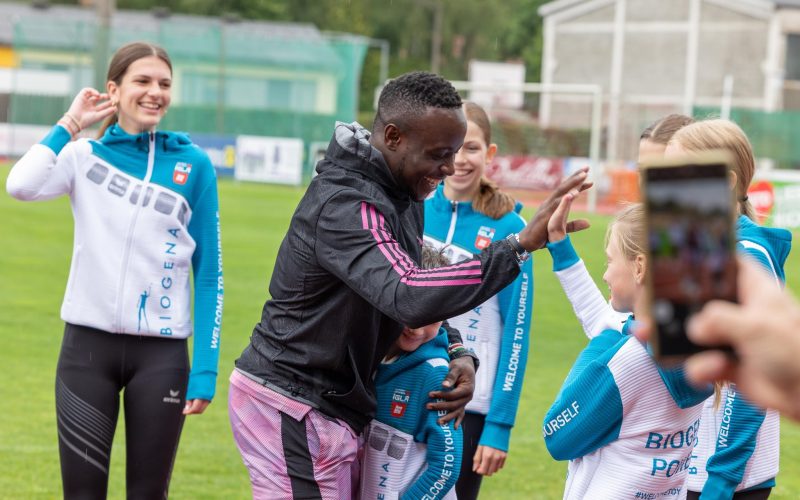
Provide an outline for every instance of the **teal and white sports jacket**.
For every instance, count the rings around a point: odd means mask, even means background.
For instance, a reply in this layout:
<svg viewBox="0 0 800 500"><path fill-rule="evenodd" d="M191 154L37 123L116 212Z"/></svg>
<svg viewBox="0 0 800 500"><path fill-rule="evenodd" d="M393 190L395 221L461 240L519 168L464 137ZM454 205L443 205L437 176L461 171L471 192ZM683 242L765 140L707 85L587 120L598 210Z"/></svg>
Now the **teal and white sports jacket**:
<svg viewBox="0 0 800 500"><path fill-rule="evenodd" d="M447 374L449 361L447 332L441 328L437 336L414 351L402 355L389 362L385 361L379 366L375 379L377 398L376 418L370 423L366 433L359 499L364 500L419 499L455 499L454 486L458 478L461 465L463 440L462 430L453 428L452 421L440 426L436 420L445 412L434 412L426 408L429 391L441 390L441 384Z"/></svg>
<svg viewBox="0 0 800 500"><path fill-rule="evenodd" d="M779 414L772 410L764 411L744 400L736 391L734 386L724 386L719 409L714 409L714 398L709 398L704 404L700 430L687 482L687 490L701 492L705 498L730 498L735 491L774 486L779 466ZM548 247L553 257L554 269L588 337L620 320L620 313L615 312L605 300L569 241L569 237ZM776 285L784 281L783 266L791 247L791 233L783 229L762 228L743 215L737 221L737 250L755 261L776 277Z"/></svg>
<svg viewBox="0 0 800 500"><path fill-rule="evenodd" d="M74 247L69 277L61 312L63 321L115 333L184 339L195 332L193 360L186 399L212 399L215 392L223 298L223 284L219 213L215 172L208 156L185 135L171 132L158 132L129 135L117 125L111 126L100 140L81 139L74 141L62 126L56 125L40 143L33 146L13 167L7 179L7 191L19 200L46 200L65 194L69 195L74 218ZM191 314L190 267L194 278L194 327Z"/></svg>
<svg viewBox="0 0 800 500"><path fill-rule="evenodd" d="M581 325L587 337L591 339L607 329L620 330L628 318L630 314L615 311L610 304L604 297L589 273L582 259L579 258L568 235L563 240L553 243L548 243L547 247L553 259L553 270L566 294Z"/></svg>
<svg viewBox="0 0 800 500"><path fill-rule="evenodd" d="M581 352L544 420L543 433L546 445L552 456L558 460L570 460L564 499L615 499L619 498L680 499L686 496L685 483L698 433L703 401L712 393L711 389L699 391L691 387L685 379L681 369L665 370L657 365L640 342L629 334L630 318L619 330L608 329L593 335L587 347ZM578 265L580 261L568 238L548 246L554 259L554 270L559 271ZM599 304L609 306L589 277L591 284L597 292L594 304L599 311ZM597 321L605 321L611 316L607 314L596 314Z"/></svg>
<svg viewBox="0 0 800 500"><path fill-rule="evenodd" d="M642 344L629 333L630 320L621 331L607 330L594 337L578 357L554 402L544 419L543 436L548 450L556 460L570 460L564 499L680 499L686 496L685 483L698 433L703 402L713 391L696 391L685 380L681 369L664 370L657 366Z"/></svg>
<svg viewBox="0 0 800 500"><path fill-rule="evenodd" d="M731 498L736 491L773 487L779 468L780 442L780 414L773 410L765 411L746 401L732 384L723 387L719 407L714 409L714 398L709 398L704 407L698 443L693 460L693 472L689 476L687 486L690 491L700 492L703 499ZM742 214L737 223L737 249L757 262L775 278L777 287L785 282L784 265L791 248L791 233L784 229L760 227Z"/></svg>
<svg viewBox="0 0 800 500"><path fill-rule="evenodd" d="M464 345L478 355L482 365L476 374L476 386L473 398L466 407L468 412L487 415L479 444L508 452L511 429L515 421L528 355L534 285L531 258L524 263L517 278L509 285L483 304L459 316L449 319L449 323L460 331ZM442 184L425 202L424 240L439 248L447 246L446 255L455 263L480 252L490 243L522 230L527 223L519 214L522 205L518 203L515 210L498 219L493 219L474 210L470 202L452 202L445 197Z"/></svg>

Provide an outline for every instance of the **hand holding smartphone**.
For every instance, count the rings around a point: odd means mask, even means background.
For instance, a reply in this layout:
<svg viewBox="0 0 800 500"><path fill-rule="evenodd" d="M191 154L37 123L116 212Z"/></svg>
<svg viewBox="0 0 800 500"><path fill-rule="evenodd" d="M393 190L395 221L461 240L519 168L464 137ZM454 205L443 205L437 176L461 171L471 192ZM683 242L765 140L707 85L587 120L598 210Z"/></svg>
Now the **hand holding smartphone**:
<svg viewBox="0 0 800 500"><path fill-rule="evenodd" d="M725 346L702 347L691 342L686 335L686 328L689 317L700 310L707 301L718 299L736 302L737 265L735 255L736 234L735 230L736 204L731 186L729 155L723 151L710 151L705 153L653 161L643 165L641 170L648 240L648 265L647 282L649 307L654 331L650 341L654 357L661 364L670 365L680 362L688 355L710 348L725 348Z"/></svg>

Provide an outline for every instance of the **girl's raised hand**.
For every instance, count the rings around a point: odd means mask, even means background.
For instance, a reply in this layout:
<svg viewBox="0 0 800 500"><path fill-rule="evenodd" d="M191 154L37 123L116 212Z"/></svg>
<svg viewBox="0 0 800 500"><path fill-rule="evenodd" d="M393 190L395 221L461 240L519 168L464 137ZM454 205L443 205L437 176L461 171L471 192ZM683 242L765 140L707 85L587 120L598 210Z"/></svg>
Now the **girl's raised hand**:
<svg viewBox="0 0 800 500"><path fill-rule="evenodd" d="M549 219L547 227L548 233L548 242L553 243L563 240L566 236L568 232L573 232L588 228L590 224L587 220L581 219L568 222L569 214L573 200L579 195L578 191L574 189L563 195L557 207Z"/></svg>
<svg viewBox="0 0 800 500"><path fill-rule="evenodd" d="M562 181L550 195L541 203L536 212L526 226L519 233L519 242L523 248L530 252L544 248L548 240L548 227L549 221L565 195L571 193L577 194L590 188L594 184L587 179L589 167L583 167ZM582 220L577 220L566 223L566 232L578 231L589 227L588 221Z"/></svg>
<svg viewBox="0 0 800 500"><path fill-rule="evenodd" d="M109 99L108 94L99 92L96 89L87 87L80 90L71 104L65 116L78 127L82 130L102 120L115 113L117 108Z"/></svg>

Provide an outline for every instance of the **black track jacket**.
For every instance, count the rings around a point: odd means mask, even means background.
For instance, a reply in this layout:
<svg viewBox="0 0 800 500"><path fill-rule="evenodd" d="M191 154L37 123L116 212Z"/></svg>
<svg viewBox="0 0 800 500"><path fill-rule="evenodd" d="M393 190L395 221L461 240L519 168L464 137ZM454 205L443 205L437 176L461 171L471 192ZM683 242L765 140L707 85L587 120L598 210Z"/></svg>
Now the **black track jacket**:
<svg viewBox="0 0 800 500"><path fill-rule="evenodd" d="M512 245L504 239L494 243L472 259L447 267L424 270L418 267L423 232L422 203L415 202L397 185L381 153L368 143L369 132L356 123L338 123L324 159L317 166L318 175L310 183L293 216L286 235L280 247L269 288L271 298L264 305L261 322L255 326L250 343L236 362L237 368L264 381L265 385L291 398L308 403L329 416L343 419L358 433L374 417L376 404L373 374L383 356L405 326L418 327L454 316L481 304L511 282L519 274L519 265Z"/></svg>

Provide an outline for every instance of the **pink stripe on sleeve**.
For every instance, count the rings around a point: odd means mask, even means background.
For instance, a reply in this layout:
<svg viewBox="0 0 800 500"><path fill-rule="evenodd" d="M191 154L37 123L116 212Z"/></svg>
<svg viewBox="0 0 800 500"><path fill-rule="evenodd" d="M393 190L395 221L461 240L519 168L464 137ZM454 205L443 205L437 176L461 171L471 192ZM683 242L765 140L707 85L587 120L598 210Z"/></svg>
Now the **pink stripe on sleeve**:
<svg viewBox="0 0 800 500"><path fill-rule="evenodd" d="M480 269L481 265L480 260L474 260L466 261L456 264L437 268L427 269L421 269L419 274L426 274L435 273L444 270L449 270L465 268L476 268Z"/></svg>
<svg viewBox="0 0 800 500"><path fill-rule="evenodd" d="M365 230L369 228L367 214L367 209L368 205L366 202L362 202L361 205L362 226Z"/></svg>
<svg viewBox="0 0 800 500"><path fill-rule="evenodd" d="M446 286L461 286L478 284L482 283L480 264L478 259L440 268L424 270L417 267L395 239L392 234L385 229L385 220L382 214L373 206L363 201L361 207L362 227L370 232L376 240L378 248L393 268L401 277L401 283L411 286L423 287ZM446 277L465 277L461 279L428 279L431 278L444 278ZM478 276L473 278L465 278L467 276Z"/></svg>
<svg viewBox="0 0 800 500"><path fill-rule="evenodd" d="M481 269L453 270L448 270L448 268L435 268L440 272L426 273L423 276L423 273L419 272L414 273L417 278L433 278L437 277L460 276L481 276Z"/></svg>
<svg viewBox="0 0 800 500"><path fill-rule="evenodd" d="M421 287L448 286L463 286L468 285L479 284L483 281L479 278L456 280L442 280L422 281L414 280L404 277L400 281L410 286Z"/></svg>

